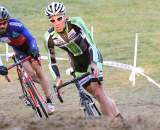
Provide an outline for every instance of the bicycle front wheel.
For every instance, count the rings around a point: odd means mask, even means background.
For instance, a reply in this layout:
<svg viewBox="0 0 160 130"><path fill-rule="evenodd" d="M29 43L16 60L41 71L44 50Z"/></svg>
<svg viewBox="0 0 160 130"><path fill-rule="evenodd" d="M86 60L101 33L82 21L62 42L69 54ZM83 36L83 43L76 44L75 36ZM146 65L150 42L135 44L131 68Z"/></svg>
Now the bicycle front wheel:
<svg viewBox="0 0 160 130"><path fill-rule="evenodd" d="M35 98L34 99L32 92L33 94L32 90L30 91L29 92L28 86L25 81L24 81L22 77L24 76L21 76L21 72L17 70L19 79L20 81L21 86L23 94L22 93L22 97L19 98L21 99L22 98L24 102L25 105L27 105L31 106L33 110L37 113L38 113L39 117L43 118L42 117L42 116L40 108L35 105L33 101Z"/></svg>
<svg viewBox="0 0 160 130"><path fill-rule="evenodd" d="M94 102L83 101L85 102L83 102L84 108L84 113L86 118L90 118L99 117L101 116L101 114Z"/></svg>
<svg viewBox="0 0 160 130"><path fill-rule="evenodd" d="M41 109L45 117L48 118L49 117L47 112L45 108L45 107L44 103L45 105L44 100L43 102L37 91L35 88L34 83L30 82L29 83L29 87L31 90L33 95L37 101L39 105L39 106ZM40 111L39 109L38 112ZM42 115L41 114L41 116L42 116Z"/></svg>

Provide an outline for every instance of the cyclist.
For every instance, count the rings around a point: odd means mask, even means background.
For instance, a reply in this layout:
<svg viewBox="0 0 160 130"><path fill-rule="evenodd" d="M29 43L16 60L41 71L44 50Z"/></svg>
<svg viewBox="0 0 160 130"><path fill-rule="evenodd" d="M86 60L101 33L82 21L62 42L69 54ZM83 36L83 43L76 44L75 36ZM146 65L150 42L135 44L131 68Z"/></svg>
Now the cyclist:
<svg viewBox="0 0 160 130"><path fill-rule="evenodd" d="M43 70L40 62L38 59L40 55L39 54L39 50L37 46L36 39L32 36L28 30L21 21L18 20L10 17L10 14L6 8L2 6L0 6L0 42L8 43L13 49L15 53L17 59L21 60L30 55L33 57L30 63L29 61L28 61L22 64L26 70L28 72L29 72L35 82L40 83L46 96L46 98L48 113L51 114L54 112L55 108L51 100L51 93L48 86L48 82ZM2 69L6 69L5 67L1 67Z"/></svg>
<svg viewBox="0 0 160 130"><path fill-rule="evenodd" d="M62 84L62 81L58 67L56 64L55 53L54 47L56 46L62 49L67 52L70 60L70 63L72 67L76 72L76 76L87 72L88 71L93 70L93 74L90 75L79 81L80 85L81 85L90 93L94 96L95 96L99 103L102 111L104 115L106 115L112 118L121 116L121 115L115 103L105 92L102 86L103 75L102 72L102 58L101 54L97 48L91 36L91 35L84 22L80 17L67 17L66 13L66 9L64 5L62 3L56 2L52 2L46 7L45 14L49 19L52 25L49 29L45 34L45 45L48 51L50 60L50 69L52 73L56 76L56 84L57 86Z"/></svg>

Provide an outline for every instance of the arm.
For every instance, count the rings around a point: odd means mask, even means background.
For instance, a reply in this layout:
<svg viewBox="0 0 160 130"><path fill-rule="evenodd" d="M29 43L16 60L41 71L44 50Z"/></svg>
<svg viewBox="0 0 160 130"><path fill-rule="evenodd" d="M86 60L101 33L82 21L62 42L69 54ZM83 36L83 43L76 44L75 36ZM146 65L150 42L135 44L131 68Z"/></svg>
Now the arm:
<svg viewBox="0 0 160 130"><path fill-rule="evenodd" d="M44 45L46 50L48 54L49 69L51 74L54 79L59 79L60 77L60 75L58 67L56 64L55 54L54 45L54 44L50 42L52 42L53 42L50 36L50 33L48 32L46 32L44 36L45 40ZM50 44L50 43L53 45L52 47L48 48L48 44Z"/></svg>
<svg viewBox="0 0 160 130"><path fill-rule="evenodd" d="M91 53L91 60L90 58L91 62L95 63L99 62L100 58L99 60L99 52L97 48L96 49L96 45L94 41L92 36L91 35L91 34L84 21L81 17L72 17L71 19L71 23L76 25L81 29L82 35L83 33L89 45L90 55Z"/></svg>
<svg viewBox="0 0 160 130"><path fill-rule="evenodd" d="M94 42L93 37L92 37L90 32L85 23L83 20L84 19L80 19L81 24L82 32L85 33L87 41L88 41L90 47L89 48L91 56L91 60L90 58L91 62L92 63L96 63L100 61L99 53L100 55L100 53L97 48L95 43Z"/></svg>
<svg viewBox="0 0 160 130"><path fill-rule="evenodd" d="M94 42L93 37L92 37L90 32L82 18L78 17L72 17L71 22L76 25L80 28L82 33L85 37L87 41L89 48L90 55L91 69L96 77L97 77L99 72L98 67L99 63L103 63L102 56L97 48L95 43Z"/></svg>
<svg viewBox="0 0 160 130"><path fill-rule="evenodd" d="M21 21L20 21L16 19L12 19L9 21L9 25L10 29L12 29L16 32L23 36L25 38L26 42L27 43L29 47L28 52L30 54L32 52L40 53L39 52L37 45L36 40L31 34ZM23 42L25 42L24 40Z"/></svg>
<svg viewBox="0 0 160 130"><path fill-rule="evenodd" d="M19 30L22 35L26 38L27 42L28 46L29 44L28 54L32 56L33 58L37 59L39 56L39 51L36 40L30 33L27 28L24 28L26 27L22 24L19 29L21 30Z"/></svg>
<svg viewBox="0 0 160 130"><path fill-rule="evenodd" d="M32 36L28 30L28 29L23 26L22 29L22 33L26 38L28 42L30 50L37 50L38 51L37 43L35 38L33 37Z"/></svg>
<svg viewBox="0 0 160 130"><path fill-rule="evenodd" d="M100 69L99 71L100 68L101 70L100 64L104 63L103 62L103 59L101 54L97 47L96 48L96 44L94 42L93 37L92 37L90 32L87 28L87 27L82 19L81 20L82 24L83 28L82 26L83 33L85 33L87 41L88 41L89 45L90 58L91 64L91 70L95 76L96 77L98 77Z"/></svg>

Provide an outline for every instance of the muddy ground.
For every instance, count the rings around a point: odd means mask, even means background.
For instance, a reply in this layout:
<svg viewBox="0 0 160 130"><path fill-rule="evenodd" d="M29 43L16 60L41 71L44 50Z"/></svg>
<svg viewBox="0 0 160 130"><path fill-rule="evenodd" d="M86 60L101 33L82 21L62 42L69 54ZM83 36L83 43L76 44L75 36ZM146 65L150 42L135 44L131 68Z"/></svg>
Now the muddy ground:
<svg viewBox="0 0 160 130"><path fill-rule="evenodd" d="M63 94L65 102L62 105L55 97L53 97L56 108L54 115L50 116L49 120L42 119L38 119L34 113L33 113L32 109L24 105L18 97L19 93L20 93L18 79L15 77L12 78L12 82L8 83L3 77L0 77L0 129L3 130L160 130L160 91L155 87L151 84L148 83L148 86L138 86L132 87L131 85L127 85L123 87L121 86L118 87L113 85L112 87L105 89L109 91L111 96L115 99L118 106L125 119L123 122L119 120L113 120L103 117L101 119L89 120L85 120L84 117L83 112L80 110L78 101L79 101L76 89L69 87L64 89L64 94Z"/></svg>

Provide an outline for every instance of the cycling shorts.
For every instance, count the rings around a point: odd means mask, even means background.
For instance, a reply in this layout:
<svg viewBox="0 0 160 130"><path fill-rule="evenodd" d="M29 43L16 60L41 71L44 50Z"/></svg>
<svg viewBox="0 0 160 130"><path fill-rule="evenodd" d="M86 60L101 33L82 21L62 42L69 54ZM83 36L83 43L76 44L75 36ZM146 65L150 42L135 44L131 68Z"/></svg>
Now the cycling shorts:
<svg viewBox="0 0 160 130"><path fill-rule="evenodd" d="M102 63L97 63L98 68L99 72L98 77L96 77L92 74L89 75L80 80L79 81L80 86L83 86L84 88L90 85L91 82L98 82L99 85L101 85L101 83L103 80L103 76ZM76 77L78 77L84 74L85 73L87 72L75 72ZM91 72L89 71L91 70L89 66L88 72Z"/></svg>
<svg viewBox="0 0 160 130"><path fill-rule="evenodd" d="M15 53L16 58L19 60L21 60L27 57L28 56L30 55L26 52L28 51L22 51L16 48L13 48Z"/></svg>

